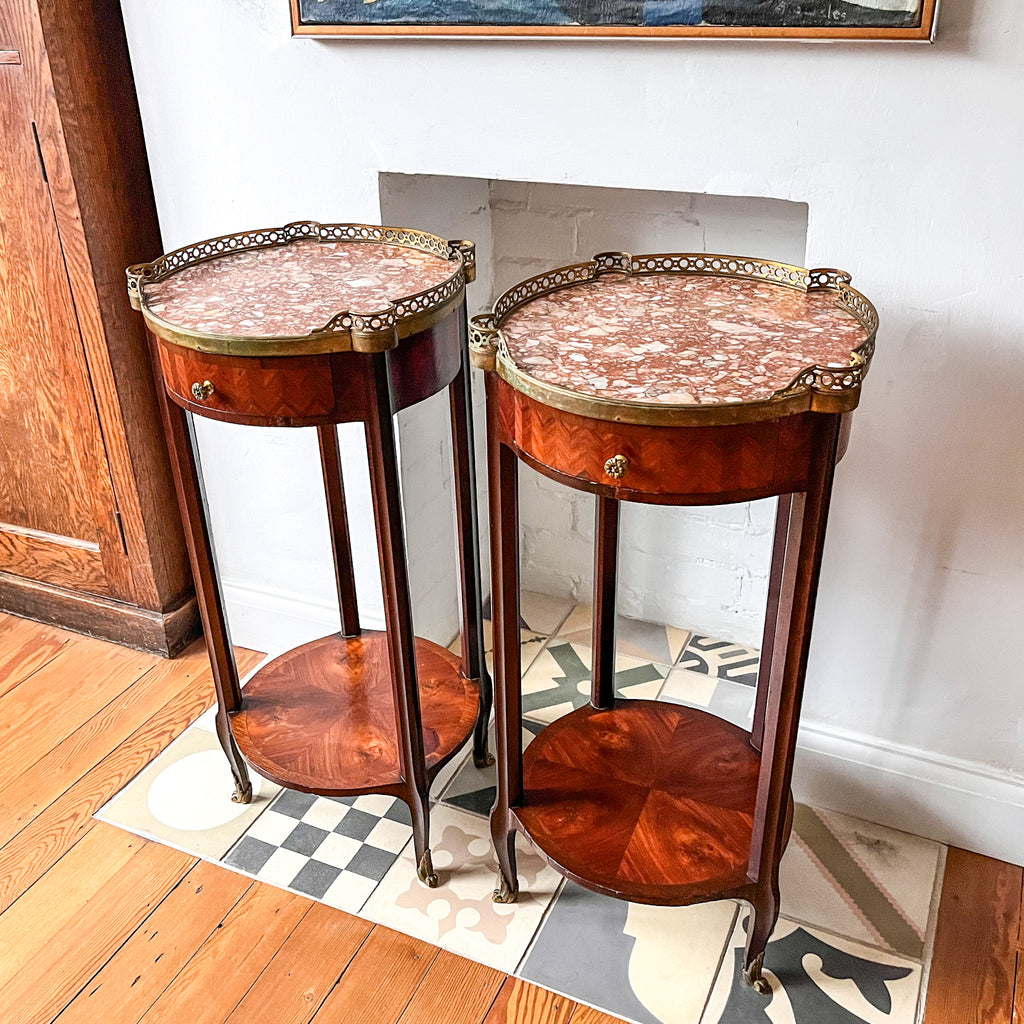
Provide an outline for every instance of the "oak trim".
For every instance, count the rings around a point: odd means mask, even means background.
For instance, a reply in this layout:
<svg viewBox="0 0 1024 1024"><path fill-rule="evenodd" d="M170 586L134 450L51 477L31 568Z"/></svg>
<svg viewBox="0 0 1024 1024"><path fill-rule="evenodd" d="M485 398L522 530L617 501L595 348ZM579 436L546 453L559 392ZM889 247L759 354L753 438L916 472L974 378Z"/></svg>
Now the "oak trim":
<svg viewBox="0 0 1024 1024"><path fill-rule="evenodd" d="M102 439L104 483L112 513L101 518L103 562L114 593L147 609L170 610L186 599L192 590L182 532L166 510L175 506L167 455L160 441L159 412L148 364L145 332L124 298L123 266L162 248L120 6L99 3L69 4L53 0L14 0L11 13L27 58L33 106L53 198L54 211L72 291ZM121 514L125 548L113 516L113 509Z"/></svg>
<svg viewBox="0 0 1024 1024"><path fill-rule="evenodd" d="M27 579L0 570L0 610L167 657L174 657L201 634L195 595L190 594L177 606L162 612L142 608L106 597L83 593L60 586Z"/></svg>

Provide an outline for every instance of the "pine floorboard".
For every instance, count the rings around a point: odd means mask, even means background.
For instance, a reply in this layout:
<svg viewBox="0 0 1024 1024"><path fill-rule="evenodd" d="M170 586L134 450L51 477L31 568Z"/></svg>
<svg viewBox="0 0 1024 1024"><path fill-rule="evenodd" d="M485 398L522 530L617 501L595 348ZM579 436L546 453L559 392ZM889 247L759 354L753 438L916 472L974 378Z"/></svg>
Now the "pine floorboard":
<svg viewBox="0 0 1024 1024"><path fill-rule="evenodd" d="M209 665L200 643L172 662L0 613L0 1022L19 1024L436 1024L618 1024L618 1019L423 942L118 830L91 815L200 715L214 700ZM950 850L924 1024L1024 1024L1024 891L1021 868ZM239 650L240 668L252 668L260 655Z"/></svg>
<svg viewBox="0 0 1024 1024"><path fill-rule="evenodd" d="M1011 1024L1014 1013L1015 975L1020 996L1019 962L1024 874L1022 868L953 848L948 853L942 901L940 906L924 1024Z"/></svg>

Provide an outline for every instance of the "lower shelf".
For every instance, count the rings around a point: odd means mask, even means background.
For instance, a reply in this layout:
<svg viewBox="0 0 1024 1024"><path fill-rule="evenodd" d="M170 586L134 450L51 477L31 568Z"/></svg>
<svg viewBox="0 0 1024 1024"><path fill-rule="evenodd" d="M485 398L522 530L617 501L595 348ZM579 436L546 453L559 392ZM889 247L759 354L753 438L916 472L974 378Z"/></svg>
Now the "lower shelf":
<svg viewBox="0 0 1024 1024"><path fill-rule="evenodd" d="M386 632L368 631L356 638L329 636L298 647L267 664L250 679L243 690L243 709L231 717L232 730L242 754L259 773L284 787L327 795L346 795L374 790L401 782L401 763ZM444 648L417 637L416 656L427 769L440 765L464 743L474 729L480 694L477 684L461 675L459 660Z"/></svg>
<svg viewBox="0 0 1024 1024"><path fill-rule="evenodd" d="M668 703L643 700L617 700L611 710L600 711L588 705L556 721L531 742L524 755L524 801L512 811L532 840L558 870L592 890L637 902L676 906L735 892L746 885L760 758L743 730L702 711Z"/></svg>

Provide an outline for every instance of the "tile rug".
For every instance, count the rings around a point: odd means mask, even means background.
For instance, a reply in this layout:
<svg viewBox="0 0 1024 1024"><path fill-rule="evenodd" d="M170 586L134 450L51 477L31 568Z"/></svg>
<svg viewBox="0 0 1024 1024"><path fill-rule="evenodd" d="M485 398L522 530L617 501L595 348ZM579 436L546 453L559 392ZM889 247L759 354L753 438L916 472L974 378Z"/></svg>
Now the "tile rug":
<svg viewBox="0 0 1024 1024"><path fill-rule="evenodd" d="M782 914L764 958L771 995L757 995L743 983L740 969L748 910L730 900L683 908L649 907L602 897L563 879L519 836L520 903L495 905L490 898L496 876L487 819L495 788L494 768L477 770L467 752L445 767L432 788L431 848L441 887L429 890L415 879L409 811L401 801L383 795L325 798L283 790L253 773L254 801L247 806L233 804L229 771L214 735L212 711L206 713L96 814L102 820L419 938L640 1024L915 1024L923 997L945 850L940 844L826 810L796 805L793 834L781 868ZM698 706L749 729L759 652L696 632L620 619L615 685L619 694ZM524 747L552 720L587 701L591 669L590 607L542 595L522 595Z"/></svg>

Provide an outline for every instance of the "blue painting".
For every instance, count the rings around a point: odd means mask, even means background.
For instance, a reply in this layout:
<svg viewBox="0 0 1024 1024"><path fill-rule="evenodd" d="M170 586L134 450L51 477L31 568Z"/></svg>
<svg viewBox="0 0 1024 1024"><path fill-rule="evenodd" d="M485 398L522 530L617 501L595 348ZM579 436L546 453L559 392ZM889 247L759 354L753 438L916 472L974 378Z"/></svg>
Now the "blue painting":
<svg viewBox="0 0 1024 1024"><path fill-rule="evenodd" d="M533 29L539 34L596 34L603 28L617 35L632 28L638 34L668 34L765 36L834 33L837 37L896 38L930 38L936 0L293 0L293 28L297 34L334 34L354 29L392 31L404 28L420 33L432 30L456 34L461 29L486 34L488 29L500 35L502 28L519 33Z"/></svg>

